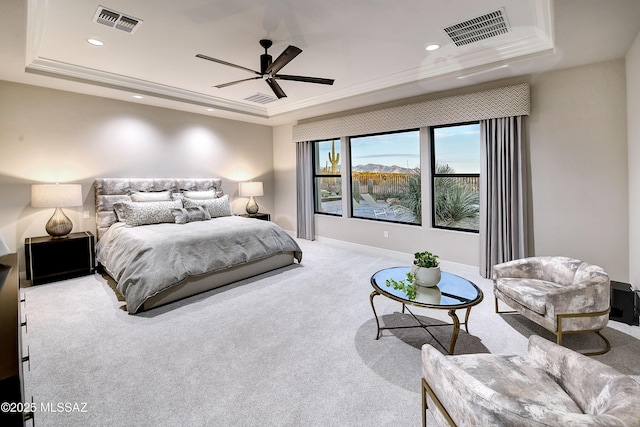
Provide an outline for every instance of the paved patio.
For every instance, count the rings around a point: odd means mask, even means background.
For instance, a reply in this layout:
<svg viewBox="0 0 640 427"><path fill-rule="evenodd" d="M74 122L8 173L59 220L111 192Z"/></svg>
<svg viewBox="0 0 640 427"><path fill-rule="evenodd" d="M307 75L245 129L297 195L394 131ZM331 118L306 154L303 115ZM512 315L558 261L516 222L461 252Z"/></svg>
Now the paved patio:
<svg viewBox="0 0 640 427"><path fill-rule="evenodd" d="M360 217L384 220L406 222L415 222L415 215L406 207L398 205L391 205L383 201L375 201L369 198L369 201L363 199L357 204L354 203L353 213L355 217ZM322 203L323 211L332 214L341 214L342 210L342 200L335 200Z"/></svg>

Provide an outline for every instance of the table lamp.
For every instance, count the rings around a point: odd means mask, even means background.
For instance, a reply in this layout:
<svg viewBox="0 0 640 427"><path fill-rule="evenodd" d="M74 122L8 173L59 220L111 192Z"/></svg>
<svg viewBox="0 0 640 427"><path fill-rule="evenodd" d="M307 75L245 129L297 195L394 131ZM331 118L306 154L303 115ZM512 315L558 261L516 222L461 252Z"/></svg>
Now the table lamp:
<svg viewBox="0 0 640 427"><path fill-rule="evenodd" d="M243 197L250 197L250 198L246 206L246 210L248 214L252 215L258 213L259 207L255 200L254 201L254 196L263 196L263 182L241 182L239 185L239 195Z"/></svg>
<svg viewBox="0 0 640 427"><path fill-rule="evenodd" d="M73 225L71 221L61 209L63 207L83 206L81 184L35 184L31 186L31 206L37 208L55 208L54 213L45 226L46 232L54 238L65 238L72 231Z"/></svg>

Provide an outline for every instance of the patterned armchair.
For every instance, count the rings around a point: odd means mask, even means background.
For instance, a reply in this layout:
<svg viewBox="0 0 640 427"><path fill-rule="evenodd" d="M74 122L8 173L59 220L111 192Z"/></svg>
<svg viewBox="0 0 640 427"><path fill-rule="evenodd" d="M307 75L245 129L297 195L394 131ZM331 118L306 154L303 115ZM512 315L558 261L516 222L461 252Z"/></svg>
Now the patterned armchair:
<svg viewBox="0 0 640 427"><path fill-rule="evenodd" d="M493 287L495 299L495 311L499 314L498 300L502 301L517 312L555 334L557 338L557 344L562 345L563 334L582 332L594 332L606 343L603 350L585 354L594 355L606 353L610 348L610 344L606 337L599 332L608 324L610 307L610 281L606 272L599 267L579 260L563 257L531 257L498 264L493 267Z"/></svg>
<svg viewBox="0 0 640 427"><path fill-rule="evenodd" d="M613 426L640 427L640 384L631 378L600 362L534 335L529 338L528 354L524 356L477 354L445 356L429 344L422 346L422 372L423 426L426 425L427 408L441 426L561 426L566 427Z"/></svg>

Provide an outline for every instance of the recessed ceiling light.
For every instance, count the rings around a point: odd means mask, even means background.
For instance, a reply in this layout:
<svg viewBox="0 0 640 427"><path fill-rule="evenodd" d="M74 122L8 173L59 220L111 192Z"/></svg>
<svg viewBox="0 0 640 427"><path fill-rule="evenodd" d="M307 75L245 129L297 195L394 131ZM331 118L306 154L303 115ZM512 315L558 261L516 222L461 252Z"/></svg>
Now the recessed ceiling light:
<svg viewBox="0 0 640 427"><path fill-rule="evenodd" d="M139 95L133 95L133 98L139 99L143 99L143 96Z"/></svg>
<svg viewBox="0 0 640 427"><path fill-rule="evenodd" d="M441 46L438 44L431 44L426 46L425 50L430 51L434 51L440 48Z"/></svg>
<svg viewBox="0 0 640 427"><path fill-rule="evenodd" d="M98 39L90 38L86 40L88 41L87 42L92 45L97 46L102 46L104 43Z"/></svg>
<svg viewBox="0 0 640 427"><path fill-rule="evenodd" d="M207 108L207 111L212 112L216 110L213 108Z"/></svg>

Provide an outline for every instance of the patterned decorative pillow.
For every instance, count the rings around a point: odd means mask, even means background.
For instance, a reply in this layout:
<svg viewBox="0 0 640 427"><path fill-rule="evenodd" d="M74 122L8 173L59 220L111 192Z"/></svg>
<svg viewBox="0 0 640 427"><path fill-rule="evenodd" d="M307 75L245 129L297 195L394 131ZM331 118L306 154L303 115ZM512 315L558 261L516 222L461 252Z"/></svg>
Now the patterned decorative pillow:
<svg viewBox="0 0 640 427"><path fill-rule="evenodd" d="M130 195L132 202L148 202L167 201L171 201L171 193L168 189L167 191L142 192L135 191L131 191L129 195Z"/></svg>
<svg viewBox="0 0 640 427"><path fill-rule="evenodd" d="M217 198L215 190L209 190L205 191L183 191L182 193L184 197L192 199L212 199Z"/></svg>
<svg viewBox="0 0 640 427"><path fill-rule="evenodd" d="M197 207L176 209L172 209L172 213L175 219L175 224L184 224L189 222L198 221L210 220L211 216L209 212L206 208L202 206Z"/></svg>
<svg viewBox="0 0 640 427"><path fill-rule="evenodd" d="M126 220L126 214L125 209L123 204L127 202L117 202L119 203L114 203L114 208L118 222L125 222Z"/></svg>
<svg viewBox="0 0 640 427"><path fill-rule="evenodd" d="M175 219L172 212L173 209L182 209L182 201L159 201L157 202L124 202L122 203L126 217L126 225L131 227L136 226L161 223L173 223Z"/></svg>
<svg viewBox="0 0 640 427"><path fill-rule="evenodd" d="M205 207L209 212L212 218L227 216L231 216L231 212L229 200L228 195L223 196L215 199L193 199L185 197L183 200L185 209L186 208L201 206Z"/></svg>

